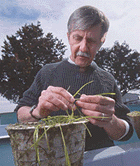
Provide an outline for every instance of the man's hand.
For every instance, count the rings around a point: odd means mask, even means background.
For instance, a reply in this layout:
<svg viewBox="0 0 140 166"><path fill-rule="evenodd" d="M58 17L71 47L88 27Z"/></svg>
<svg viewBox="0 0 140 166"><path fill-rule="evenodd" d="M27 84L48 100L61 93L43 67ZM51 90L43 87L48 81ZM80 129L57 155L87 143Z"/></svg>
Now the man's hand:
<svg viewBox="0 0 140 166"><path fill-rule="evenodd" d="M40 97L39 96L39 101L37 106L35 110L33 112L36 117L44 118L48 116L52 111L57 111L61 109L63 110L72 109L73 107L74 111L76 108L74 104L73 104L75 100L73 96L66 90L64 88L60 87L49 86L46 90L43 90Z"/></svg>
<svg viewBox="0 0 140 166"><path fill-rule="evenodd" d="M102 119L104 118L95 119L97 118L89 118L89 120L92 124L97 125L100 127L104 127L106 125L110 122L111 122L111 121L113 117L113 115L115 112L114 105L115 107L115 102L112 98L100 96L101 95L81 95L80 100L77 101L76 104L83 109L80 110L87 116L106 117L106 118Z"/></svg>
<svg viewBox="0 0 140 166"><path fill-rule="evenodd" d="M126 127L123 121L119 118L115 116L115 112L114 105L115 107L115 102L112 98L100 96L98 95L91 96L93 95L81 95L80 100L79 100L75 103L80 107L82 108L82 112L87 116L91 116L102 117L104 114L104 117L108 117L103 119L102 118L98 119L94 118L89 118L89 120L91 123L100 127L103 127L106 132L108 133L109 137L113 139L113 140L117 140L121 138L124 134L126 130Z"/></svg>

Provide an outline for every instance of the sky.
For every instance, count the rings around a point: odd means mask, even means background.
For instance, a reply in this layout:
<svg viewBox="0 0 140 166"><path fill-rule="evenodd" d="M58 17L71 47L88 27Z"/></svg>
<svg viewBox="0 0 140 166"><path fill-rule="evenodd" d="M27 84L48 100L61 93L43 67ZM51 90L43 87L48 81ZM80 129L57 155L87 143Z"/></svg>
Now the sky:
<svg viewBox="0 0 140 166"><path fill-rule="evenodd" d="M16 31L26 24L34 23L36 25L39 20L44 33L45 34L51 32L56 38L61 39L67 46L67 50L65 56L67 58L70 54L69 46L66 33L67 33L67 23L68 19L73 11L78 8L85 5L89 5L94 6L98 8L105 13L108 18L110 22L110 26L109 31L107 35L106 41L102 47L112 47L117 40L121 45L125 41L131 49L136 50L140 53L140 5L139 0L80 0L77 1L73 0L0 0L0 48L4 45L3 43L6 38L6 35L10 36L15 35Z"/></svg>

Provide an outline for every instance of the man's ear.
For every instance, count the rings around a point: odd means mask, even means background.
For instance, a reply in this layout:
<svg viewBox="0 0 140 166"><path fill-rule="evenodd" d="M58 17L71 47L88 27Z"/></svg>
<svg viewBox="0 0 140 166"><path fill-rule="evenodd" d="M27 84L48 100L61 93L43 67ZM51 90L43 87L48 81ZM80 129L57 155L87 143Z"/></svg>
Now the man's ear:
<svg viewBox="0 0 140 166"><path fill-rule="evenodd" d="M70 36L69 31L68 33L67 31L67 36L69 42Z"/></svg>
<svg viewBox="0 0 140 166"><path fill-rule="evenodd" d="M104 41L105 43L107 33L108 32L104 33L103 37L101 39L101 45L103 45Z"/></svg>

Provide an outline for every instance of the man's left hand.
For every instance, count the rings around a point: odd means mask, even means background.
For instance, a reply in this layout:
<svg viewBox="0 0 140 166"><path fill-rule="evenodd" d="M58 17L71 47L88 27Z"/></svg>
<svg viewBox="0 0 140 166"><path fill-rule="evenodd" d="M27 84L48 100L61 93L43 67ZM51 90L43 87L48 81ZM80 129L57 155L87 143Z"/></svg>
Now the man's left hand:
<svg viewBox="0 0 140 166"><path fill-rule="evenodd" d="M104 127L109 124L112 120L114 116L113 116L115 112L114 105L115 107L115 100L111 98L98 95L81 95L80 99L75 103L80 107L81 107L81 111L87 116L92 116L99 117L101 118L89 118L89 120L91 123L100 127Z"/></svg>

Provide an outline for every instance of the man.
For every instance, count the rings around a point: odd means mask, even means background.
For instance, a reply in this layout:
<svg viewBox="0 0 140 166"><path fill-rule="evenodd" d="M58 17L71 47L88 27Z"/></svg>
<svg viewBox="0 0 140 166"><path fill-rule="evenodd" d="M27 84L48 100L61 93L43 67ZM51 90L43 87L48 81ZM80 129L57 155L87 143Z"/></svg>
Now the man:
<svg viewBox="0 0 140 166"><path fill-rule="evenodd" d="M86 137L86 141L85 150L89 150L106 147L114 145L113 140L128 140L132 136L133 130L132 126L126 114L130 111L122 102L120 92L117 87L113 76L98 67L93 60L97 52L105 41L106 36L109 26L109 22L105 15L102 12L95 8L90 6L85 6L76 10L70 17L68 24L68 31L67 35L70 46L71 52L70 58L61 62L52 64L48 64L43 67L38 73L33 83L29 89L25 92L16 109L18 117L19 122L37 121L50 115L52 116L66 114L66 110L74 109L77 116L78 112L75 107L79 107L82 113L87 116L94 116L109 117L104 119L99 119L89 118L89 122L88 127L92 135L91 138L87 132ZM73 95L81 86L88 82L93 80L93 82L85 87L80 92L76 97L80 99L74 105L75 99ZM103 93L116 93L115 97L104 97L100 95L99 94Z"/></svg>

